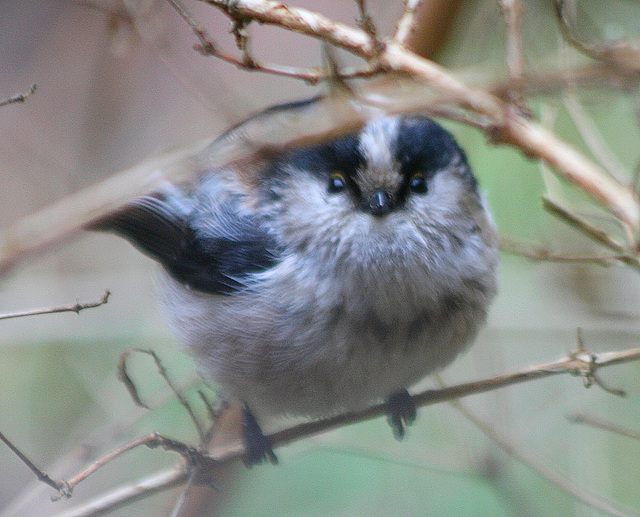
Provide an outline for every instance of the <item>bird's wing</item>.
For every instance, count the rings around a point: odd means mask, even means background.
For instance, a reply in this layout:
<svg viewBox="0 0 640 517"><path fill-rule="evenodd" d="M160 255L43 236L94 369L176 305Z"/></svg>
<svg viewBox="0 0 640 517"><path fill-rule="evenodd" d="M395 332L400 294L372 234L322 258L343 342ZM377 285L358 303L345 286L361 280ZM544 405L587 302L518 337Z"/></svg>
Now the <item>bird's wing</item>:
<svg viewBox="0 0 640 517"><path fill-rule="evenodd" d="M277 261L277 248L272 238L253 216L241 213L238 209L238 201L231 198L214 206L193 206L186 197L179 202L162 193L140 197L87 226L89 230L112 231L130 241L144 253L161 263L171 276L194 289L215 294L230 294L245 287L247 278L251 275L269 268Z"/></svg>

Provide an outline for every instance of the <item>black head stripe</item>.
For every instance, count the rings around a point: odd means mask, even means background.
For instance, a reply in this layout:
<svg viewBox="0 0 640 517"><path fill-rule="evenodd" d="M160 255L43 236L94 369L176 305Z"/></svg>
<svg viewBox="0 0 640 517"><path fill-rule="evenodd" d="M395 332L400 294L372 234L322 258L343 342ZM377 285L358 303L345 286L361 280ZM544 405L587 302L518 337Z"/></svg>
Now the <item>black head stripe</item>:
<svg viewBox="0 0 640 517"><path fill-rule="evenodd" d="M398 134L397 143L397 159L401 166L401 172L408 177L418 171L424 173L428 177L434 174L439 170L452 165L458 162L462 168L468 170L468 164L466 156L451 134L428 117L416 117L403 118ZM475 188L475 180L469 170L469 180Z"/></svg>
<svg viewBox="0 0 640 517"><path fill-rule="evenodd" d="M295 169L307 171L327 178L331 173L340 172L349 177L353 176L358 168L362 163L363 159L359 150L359 141L357 133L351 133L312 147L302 147L293 151L283 158L285 162L292 165Z"/></svg>

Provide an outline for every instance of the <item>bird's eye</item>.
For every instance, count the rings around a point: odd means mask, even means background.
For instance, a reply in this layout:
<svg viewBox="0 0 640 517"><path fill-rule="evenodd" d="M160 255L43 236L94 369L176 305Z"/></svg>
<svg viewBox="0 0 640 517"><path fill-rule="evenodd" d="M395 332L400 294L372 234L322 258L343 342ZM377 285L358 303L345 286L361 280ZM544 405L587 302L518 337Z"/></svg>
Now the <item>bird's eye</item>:
<svg viewBox="0 0 640 517"><path fill-rule="evenodd" d="M420 173L416 173L410 178L409 183L409 187L412 192L420 194L424 194L428 191L426 178Z"/></svg>
<svg viewBox="0 0 640 517"><path fill-rule="evenodd" d="M342 174L336 173L331 175L328 185L328 191L331 193L335 193L343 191L346 187L346 179Z"/></svg>

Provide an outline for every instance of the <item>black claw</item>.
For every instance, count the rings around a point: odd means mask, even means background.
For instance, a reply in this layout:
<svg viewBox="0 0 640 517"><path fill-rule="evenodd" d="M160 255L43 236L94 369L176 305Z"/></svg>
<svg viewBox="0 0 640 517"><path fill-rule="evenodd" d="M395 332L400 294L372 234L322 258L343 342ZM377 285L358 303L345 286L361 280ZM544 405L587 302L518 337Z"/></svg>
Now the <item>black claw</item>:
<svg viewBox="0 0 640 517"><path fill-rule="evenodd" d="M388 421L392 429L395 438L401 440L405 434L405 426L411 425L415 421L417 413L415 403L412 396L405 390L394 394L387 399L388 413Z"/></svg>
<svg viewBox="0 0 640 517"><path fill-rule="evenodd" d="M278 464L278 459L274 452L270 438L264 435L256 419L249 409L245 408L243 415L243 436L246 452L244 460L245 465L249 467L267 460L273 464Z"/></svg>

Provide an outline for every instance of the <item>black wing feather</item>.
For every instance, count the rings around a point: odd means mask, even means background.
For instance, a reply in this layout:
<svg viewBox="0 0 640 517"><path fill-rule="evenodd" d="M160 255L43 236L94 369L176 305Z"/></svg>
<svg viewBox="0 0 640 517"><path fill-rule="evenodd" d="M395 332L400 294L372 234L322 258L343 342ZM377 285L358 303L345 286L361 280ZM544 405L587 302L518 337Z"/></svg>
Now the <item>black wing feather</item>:
<svg viewBox="0 0 640 517"><path fill-rule="evenodd" d="M227 202L216 215L198 210L182 211L159 195L141 197L89 225L90 230L112 231L127 239L144 253L161 263L174 278L195 289L213 294L230 294L244 287L248 275L267 269L275 263L278 255L274 241L252 216L239 215L232 200Z"/></svg>

